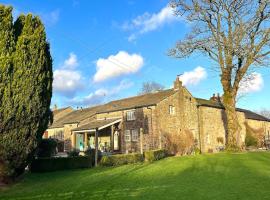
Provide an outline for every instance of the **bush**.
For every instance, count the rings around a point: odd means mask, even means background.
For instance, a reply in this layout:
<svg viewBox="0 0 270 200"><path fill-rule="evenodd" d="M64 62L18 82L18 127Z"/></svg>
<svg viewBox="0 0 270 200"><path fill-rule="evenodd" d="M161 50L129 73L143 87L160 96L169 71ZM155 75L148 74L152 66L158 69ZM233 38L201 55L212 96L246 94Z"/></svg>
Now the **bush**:
<svg viewBox="0 0 270 200"><path fill-rule="evenodd" d="M116 166L128 164L141 162L145 159L143 159L143 155L138 153L135 153L131 154L125 154L102 156L100 163L101 166Z"/></svg>
<svg viewBox="0 0 270 200"><path fill-rule="evenodd" d="M80 152L79 150L75 149L74 149L67 153L68 155L68 157L78 157Z"/></svg>
<svg viewBox="0 0 270 200"><path fill-rule="evenodd" d="M86 157L87 156L88 156L92 158L92 162L93 166L95 163L95 149L88 148L84 153ZM98 152L98 161L99 163L102 157L101 151L99 149Z"/></svg>
<svg viewBox="0 0 270 200"><path fill-rule="evenodd" d="M88 168L93 166L92 163L92 158L87 156L81 156L77 157L65 157L45 158L34 159L30 166L30 171L33 172L48 172L60 170L65 170L83 168Z"/></svg>
<svg viewBox="0 0 270 200"><path fill-rule="evenodd" d="M144 152L144 157L146 162L147 161L151 162L165 158L166 156L167 155L165 150L164 149L161 149L157 150L153 150Z"/></svg>
<svg viewBox="0 0 270 200"><path fill-rule="evenodd" d="M248 130L246 134L245 143L246 147L252 147L250 146L254 147L257 147L258 143L257 139L256 139Z"/></svg>
<svg viewBox="0 0 270 200"><path fill-rule="evenodd" d="M193 153L195 146L195 140L192 132L188 130L186 130L178 133L170 134L166 134L165 137L165 148L168 152L169 154L178 155L188 155L192 153Z"/></svg>
<svg viewBox="0 0 270 200"><path fill-rule="evenodd" d="M37 157L51 157L56 154L57 141L54 139L50 139L50 138L48 139L42 139L37 149Z"/></svg>

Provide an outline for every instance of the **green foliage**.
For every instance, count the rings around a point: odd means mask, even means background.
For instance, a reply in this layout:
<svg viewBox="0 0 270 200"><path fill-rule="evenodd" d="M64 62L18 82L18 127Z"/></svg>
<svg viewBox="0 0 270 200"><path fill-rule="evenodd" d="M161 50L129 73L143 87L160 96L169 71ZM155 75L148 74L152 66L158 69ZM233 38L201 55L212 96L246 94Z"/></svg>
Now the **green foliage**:
<svg viewBox="0 0 270 200"><path fill-rule="evenodd" d="M208 155L173 157L161 160L152 164L134 164L107 168L101 167L86 169L70 170L39 174L33 173L27 173L24 177L24 181L11 187L0 189L0 199L3 200L46 200L58 200L62 199L87 200L91 199L100 200L108 199L157 200L173 199L198 200L265 200L269 199L270 193L269 168L270 152L248 152L235 154L221 153Z"/></svg>
<svg viewBox="0 0 270 200"><path fill-rule="evenodd" d="M33 160L33 161L30 166L31 173L32 172L48 172L53 171L66 170L82 168L88 168L93 166L92 163L92 158L87 156L81 156L77 157L67 157L47 158L41 158Z"/></svg>
<svg viewBox="0 0 270 200"><path fill-rule="evenodd" d="M246 147L252 147L250 146L254 147L257 147L258 143L257 139L252 135L250 131L247 131L246 135L245 142Z"/></svg>
<svg viewBox="0 0 270 200"><path fill-rule="evenodd" d="M79 150L75 149L74 149L67 153L68 155L68 157L78 157L80 152Z"/></svg>
<svg viewBox="0 0 270 200"><path fill-rule="evenodd" d="M50 55L49 46L46 40L46 36L44 27L40 19L29 14L25 16L21 15L13 25L12 12L12 8L0 5L0 104L0 134L0 146L3 146L0 150L0 157L2 161L0 165L6 165L1 167L6 170L1 174L0 181L10 180L23 173L25 168L33 158L37 146L40 141L45 130L52 115L50 109L50 105L52 93L52 81L53 77L52 70L52 60Z"/></svg>
<svg viewBox="0 0 270 200"><path fill-rule="evenodd" d="M134 153L132 154L122 154L114 155L102 156L101 160L99 164L102 166L116 166L128 164L134 163L143 162L143 156L142 154Z"/></svg>
<svg viewBox="0 0 270 200"><path fill-rule="evenodd" d="M94 166L95 160L95 149L89 148L84 152L85 156L88 156L92 158L92 163ZM101 160L102 156L101 152L102 151L98 150L98 162Z"/></svg>
<svg viewBox="0 0 270 200"><path fill-rule="evenodd" d="M151 162L159 160L165 158L167 154L166 152L167 151L163 149L159 149L157 150L153 150L144 152L144 157L146 162L147 161Z"/></svg>
<svg viewBox="0 0 270 200"><path fill-rule="evenodd" d="M54 139L42 139L38 146L37 153L37 157L51 157L56 154L57 141Z"/></svg>

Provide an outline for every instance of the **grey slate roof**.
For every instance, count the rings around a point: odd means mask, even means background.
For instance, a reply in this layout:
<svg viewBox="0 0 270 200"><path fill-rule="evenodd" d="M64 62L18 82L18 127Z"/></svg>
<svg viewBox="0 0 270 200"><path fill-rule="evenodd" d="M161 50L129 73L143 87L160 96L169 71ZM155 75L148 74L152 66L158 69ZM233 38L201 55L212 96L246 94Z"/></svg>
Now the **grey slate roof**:
<svg viewBox="0 0 270 200"><path fill-rule="evenodd" d="M64 124L78 123L83 120L92 116L93 116L98 113L103 113L121 110L130 109L147 106L155 105L164 99L173 94L177 92L172 89L168 89L170 90L165 90L157 92L127 98L118 100L112 101L106 104L87 108L76 110L73 111L62 118L54 122L53 123L49 128L52 128L63 127Z"/></svg>
<svg viewBox="0 0 270 200"><path fill-rule="evenodd" d="M264 121L266 121L270 122L270 119L267 118L263 116L249 110L244 109L240 108L237 108L236 110L244 113L246 118L249 119ZM196 100L199 106L213 107L214 108L224 109L224 107L222 103L220 102L198 98L196 98Z"/></svg>
<svg viewBox="0 0 270 200"><path fill-rule="evenodd" d="M94 120L84 125L74 129L71 131L76 131L91 130L95 130L96 128L100 128L106 125L110 124L114 122L118 122L116 121L120 120L120 118L116 119L112 119L102 120Z"/></svg>
<svg viewBox="0 0 270 200"><path fill-rule="evenodd" d="M102 109L97 113L103 113L107 112L118 111L128 109L143 107L148 106L155 105L166 98L172 95L176 92L174 89L167 89L169 90L165 90L157 92L147 94L143 95L136 96L118 100L112 101L107 104L107 107L106 107Z"/></svg>

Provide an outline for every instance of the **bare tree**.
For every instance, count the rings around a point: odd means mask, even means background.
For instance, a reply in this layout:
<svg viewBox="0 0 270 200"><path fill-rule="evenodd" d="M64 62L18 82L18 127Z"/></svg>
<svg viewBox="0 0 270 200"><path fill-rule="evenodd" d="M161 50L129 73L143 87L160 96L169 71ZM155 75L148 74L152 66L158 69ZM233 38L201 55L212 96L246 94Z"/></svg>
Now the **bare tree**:
<svg viewBox="0 0 270 200"><path fill-rule="evenodd" d="M153 82L144 82L142 86L141 91L140 90L139 94L144 94L151 93L156 91L163 90L165 87L162 85L156 82L152 81Z"/></svg>
<svg viewBox="0 0 270 200"><path fill-rule="evenodd" d="M264 109L261 109L258 113L263 116L269 119L270 119L270 109L262 108Z"/></svg>
<svg viewBox="0 0 270 200"><path fill-rule="evenodd" d="M191 25L191 31L185 38L177 42L175 47L170 50L170 55L179 58L187 57L194 53L201 53L207 56L218 65L220 73L220 79L223 89L223 102L225 109L227 120L227 135L226 146L228 150L238 150L240 145L240 134L241 128L237 118L237 114L235 108L237 95L240 83L250 69L256 66L266 66L269 60L270 48L269 50L270 34L269 24L270 14L270 0L185 0L172 0L171 5L175 10L175 14L184 18Z"/></svg>

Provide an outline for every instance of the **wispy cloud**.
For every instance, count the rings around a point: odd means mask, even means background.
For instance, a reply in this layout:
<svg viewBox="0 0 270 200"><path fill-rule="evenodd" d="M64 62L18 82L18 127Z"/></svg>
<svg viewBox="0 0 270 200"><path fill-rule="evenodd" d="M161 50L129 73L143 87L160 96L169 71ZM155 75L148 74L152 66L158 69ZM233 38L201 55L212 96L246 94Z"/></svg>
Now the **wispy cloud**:
<svg viewBox="0 0 270 200"><path fill-rule="evenodd" d="M130 31L132 32L129 36L127 40L132 41L136 40L138 36L157 29L167 24L180 20L180 18L174 15L174 10L168 4L166 7L162 8L159 12L151 14L147 12L142 15L138 16L132 20L124 23L121 28L126 31Z"/></svg>
<svg viewBox="0 0 270 200"><path fill-rule="evenodd" d="M264 81L262 75L260 73L254 72L244 77L244 79L240 82L239 93L240 95L257 92L261 90L262 89L264 85Z"/></svg>
<svg viewBox="0 0 270 200"><path fill-rule="evenodd" d="M203 80L207 78L207 73L205 69L206 68L204 68L200 66L198 66L198 67L191 71L185 72L178 78L182 81L183 85L187 86L190 85L196 85L202 81Z"/></svg>
<svg viewBox="0 0 270 200"><path fill-rule="evenodd" d="M68 101L71 103L71 104L79 106L86 106L95 105L99 104L104 103L105 99L113 96L116 95L123 90L127 89L133 86L133 82L131 82L127 80L122 80L119 85L116 86L108 89L104 88L101 88L95 91L84 97L76 97Z"/></svg>
<svg viewBox="0 0 270 200"><path fill-rule="evenodd" d="M106 58L99 58L96 63L96 72L94 76L94 82L100 82L115 77L125 74L130 74L135 73L140 70L144 63L144 60L142 56L138 54L130 54L124 51L120 51L115 55L111 55Z"/></svg>
<svg viewBox="0 0 270 200"><path fill-rule="evenodd" d="M39 15L40 15L46 25L51 26L55 25L59 20L60 14L60 10L56 9L58 10L52 10L54 11L43 13L39 13L41 14L37 13Z"/></svg>

